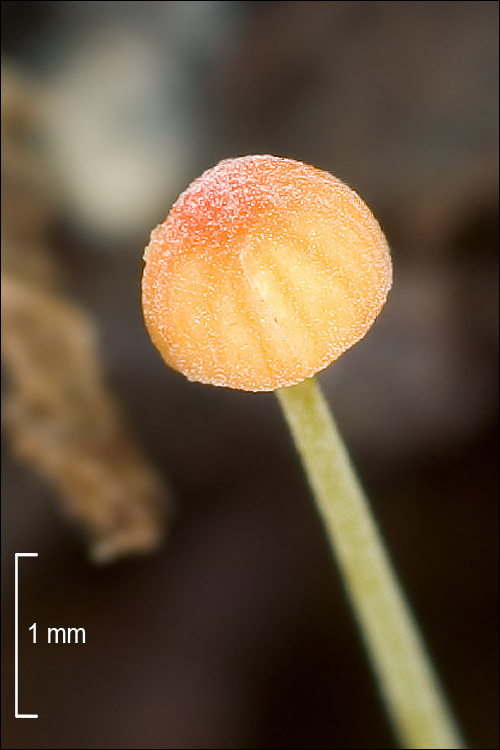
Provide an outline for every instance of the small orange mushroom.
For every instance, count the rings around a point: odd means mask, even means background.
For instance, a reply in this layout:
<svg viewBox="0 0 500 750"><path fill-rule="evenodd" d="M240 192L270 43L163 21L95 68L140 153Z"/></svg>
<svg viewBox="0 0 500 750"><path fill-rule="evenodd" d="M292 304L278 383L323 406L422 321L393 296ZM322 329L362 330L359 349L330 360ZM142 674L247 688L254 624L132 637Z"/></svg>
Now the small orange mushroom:
<svg viewBox="0 0 500 750"><path fill-rule="evenodd" d="M297 384L330 364L367 333L385 303L392 281L392 268L387 242L371 211L354 191L330 174L297 161L266 155L224 160L193 182L175 203L165 221L154 229L144 255L145 265L142 283L143 314L150 336L166 362L190 380L247 391L266 391Z"/></svg>
<svg viewBox="0 0 500 750"><path fill-rule="evenodd" d="M356 193L332 175L297 161L270 156L249 156L223 161L193 182L175 203L164 223L155 228L144 254L145 264L142 285L144 318L152 339L167 363L194 381L250 391L275 390L300 456L367 647L394 728L404 747L460 748L464 746L386 552L355 471L318 384L311 378L363 337L383 307L393 280L389 248L376 219Z"/></svg>

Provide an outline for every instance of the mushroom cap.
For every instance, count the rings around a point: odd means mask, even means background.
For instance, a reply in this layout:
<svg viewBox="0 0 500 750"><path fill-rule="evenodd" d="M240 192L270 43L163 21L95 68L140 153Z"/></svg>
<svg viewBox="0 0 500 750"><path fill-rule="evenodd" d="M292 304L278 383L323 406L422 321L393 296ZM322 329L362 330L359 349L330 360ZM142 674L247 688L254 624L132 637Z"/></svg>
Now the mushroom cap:
<svg viewBox="0 0 500 750"><path fill-rule="evenodd" d="M168 365L193 381L249 391L268 391L298 383L323 369L364 336L382 309L392 284L392 268L388 244L373 214L355 192L329 173L290 159L266 155L223 160L192 183L179 197L164 222L154 229L144 255L145 265L142 282L143 313L150 337Z"/></svg>

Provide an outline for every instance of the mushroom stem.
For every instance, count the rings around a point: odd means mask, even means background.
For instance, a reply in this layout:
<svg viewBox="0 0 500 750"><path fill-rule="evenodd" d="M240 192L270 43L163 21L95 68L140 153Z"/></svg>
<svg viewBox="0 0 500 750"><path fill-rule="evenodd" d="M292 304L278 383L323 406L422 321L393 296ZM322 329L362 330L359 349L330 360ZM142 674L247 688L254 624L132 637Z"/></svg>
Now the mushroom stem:
<svg viewBox="0 0 500 750"><path fill-rule="evenodd" d="M319 511L325 525L330 545L340 568L346 590L358 622L393 728L405 748L463 748L464 744L446 701L417 626L393 569L368 503L343 442L318 383L312 378L295 386L279 389L276 393L300 456Z"/></svg>

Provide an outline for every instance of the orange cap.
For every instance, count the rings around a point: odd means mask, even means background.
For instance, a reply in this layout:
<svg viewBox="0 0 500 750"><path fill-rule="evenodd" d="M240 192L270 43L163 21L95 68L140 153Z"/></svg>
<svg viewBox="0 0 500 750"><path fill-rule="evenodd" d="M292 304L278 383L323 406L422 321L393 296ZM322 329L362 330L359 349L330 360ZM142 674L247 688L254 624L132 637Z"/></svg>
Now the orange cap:
<svg viewBox="0 0 500 750"><path fill-rule="evenodd" d="M387 242L374 216L355 192L328 173L293 160L271 156L249 156L222 161L193 182L174 204L166 220L154 229L144 255L145 265L142 283L143 312L148 332L167 364L193 381L251 391L268 391L299 383L330 364L367 333L383 306L392 283L392 268Z"/></svg>

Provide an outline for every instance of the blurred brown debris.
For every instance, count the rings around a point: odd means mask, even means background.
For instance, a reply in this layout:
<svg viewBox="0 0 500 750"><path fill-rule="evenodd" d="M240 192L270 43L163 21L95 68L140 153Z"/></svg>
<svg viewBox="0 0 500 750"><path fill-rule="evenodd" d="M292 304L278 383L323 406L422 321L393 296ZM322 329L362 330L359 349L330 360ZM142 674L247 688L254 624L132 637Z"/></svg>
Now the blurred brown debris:
<svg viewBox="0 0 500 750"><path fill-rule="evenodd" d="M16 454L35 468L58 489L63 510L84 528L89 537L93 560L105 561L124 554L149 551L157 546L162 534L164 490L158 477L127 430L120 410L105 385L98 352L96 327L90 316L76 304L65 300L60 290L58 267L47 236L54 210L54 203L37 143L37 132L40 94L30 82L3 64L2 73L2 361L6 371L8 387L4 407L4 424Z"/></svg>
<svg viewBox="0 0 500 750"><path fill-rule="evenodd" d="M2 271L12 273L39 285L53 284L58 278L56 263L48 246L47 237L54 214L54 198L40 152L41 114L42 95L38 88L27 78L2 60L1 79L1 107L0 111L1 133L1 209Z"/></svg>

